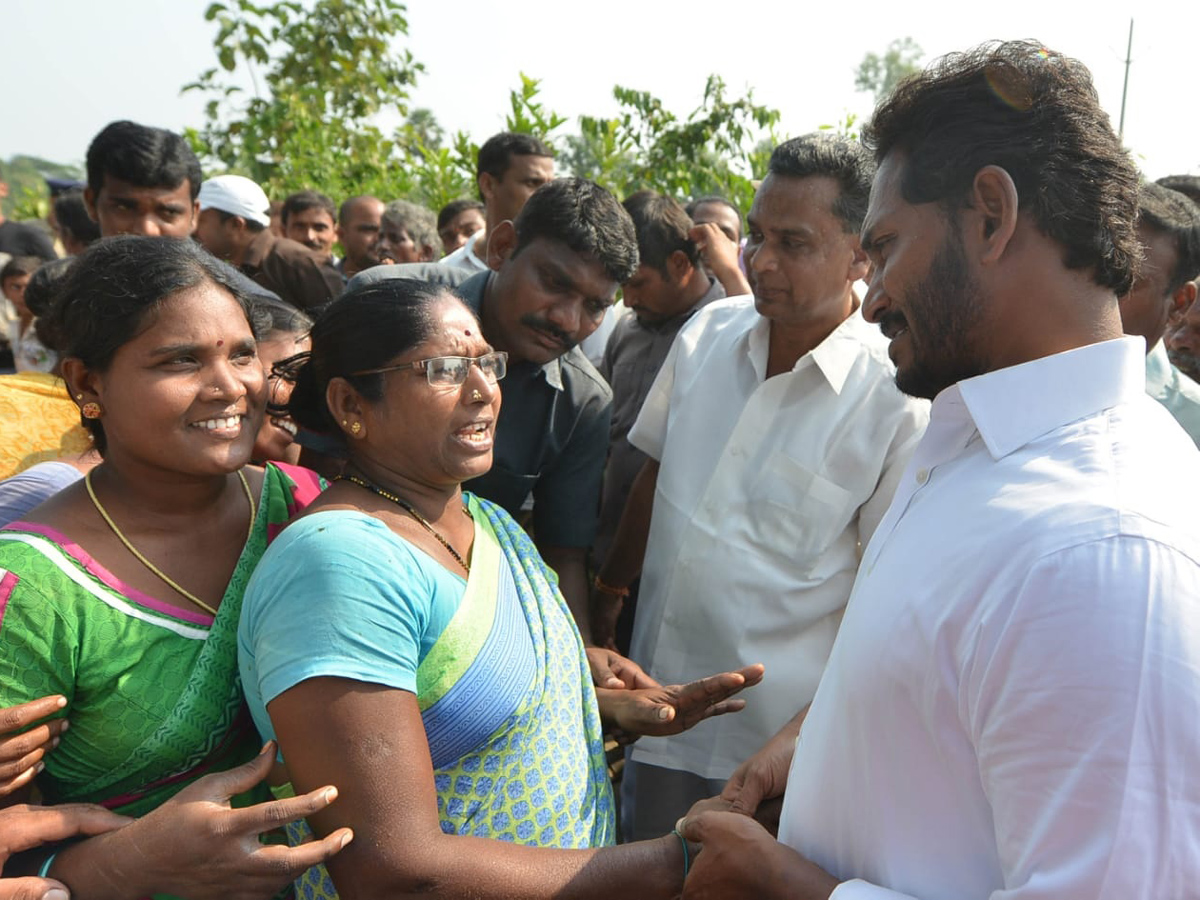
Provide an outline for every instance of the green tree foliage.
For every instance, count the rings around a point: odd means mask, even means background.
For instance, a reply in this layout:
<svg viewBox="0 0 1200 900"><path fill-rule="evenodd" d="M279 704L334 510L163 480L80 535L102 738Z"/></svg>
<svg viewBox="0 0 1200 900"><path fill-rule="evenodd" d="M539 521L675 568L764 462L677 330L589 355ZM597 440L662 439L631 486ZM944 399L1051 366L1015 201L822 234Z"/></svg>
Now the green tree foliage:
<svg viewBox="0 0 1200 900"><path fill-rule="evenodd" d="M200 157L211 168L242 173L261 183L274 197L313 185L336 197L366 192L395 197L408 189L398 138L384 134L379 124L381 112L406 114L409 93L423 67L406 51L395 50L395 39L407 35L405 7L396 0L317 0L309 8L294 0L262 4L244 0L220 0L209 5L204 17L219 26L214 41L218 64L183 89L209 94L204 128L187 132ZM240 73L253 84L253 97L229 76Z"/></svg>
<svg viewBox="0 0 1200 900"><path fill-rule="evenodd" d="M684 118L672 113L651 93L616 86L613 93L621 108L617 117L610 119L580 117L580 135L568 137L564 161L573 173L595 180L622 197L641 189L653 189L682 201L705 194L721 194L747 210L753 197L752 177L760 177L766 168L760 139L764 133L770 136L769 146L774 146L774 131L780 112L754 103L751 93L731 99L721 78L715 75L708 78L701 105Z"/></svg>
<svg viewBox="0 0 1200 900"><path fill-rule="evenodd" d="M17 220L46 218L49 211L49 193L45 182L45 178L57 178L71 180L83 180L83 169L79 165L64 164L29 155L15 155L2 164L3 178L9 187L8 196L2 200L2 211L4 216Z"/></svg>
<svg viewBox="0 0 1200 900"><path fill-rule="evenodd" d="M870 51L865 55L856 72L855 86L857 90L872 93L877 102L887 96L903 78L920 71L924 52L913 38L907 36L892 41L882 55Z"/></svg>
<svg viewBox="0 0 1200 900"><path fill-rule="evenodd" d="M205 13L218 28L213 42L218 64L183 89L208 94L205 126L187 132L208 171L242 173L261 183L272 197L313 186L338 199L367 192L388 200L403 196L435 210L456 197L476 195L475 164L479 147L463 132L448 136L431 109L408 109L409 93L423 67L407 52L394 49L407 32L404 5L397 0L292 0L263 3L246 0L216 0ZM505 129L537 135L557 149L561 168L598 181L621 197L648 187L683 200L706 193L721 193L746 208L754 195L750 179L765 168L764 134L772 137L780 113L754 103L751 95L731 97L720 77L709 77L701 105L685 117L675 114L649 92L614 87L619 113L614 118L579 117L577 134L564 134L567 119L543 105L540 81L521 72L519 86L511 91ZM387 134L380 123L384 111L404 115L404 123Z"/></svg>

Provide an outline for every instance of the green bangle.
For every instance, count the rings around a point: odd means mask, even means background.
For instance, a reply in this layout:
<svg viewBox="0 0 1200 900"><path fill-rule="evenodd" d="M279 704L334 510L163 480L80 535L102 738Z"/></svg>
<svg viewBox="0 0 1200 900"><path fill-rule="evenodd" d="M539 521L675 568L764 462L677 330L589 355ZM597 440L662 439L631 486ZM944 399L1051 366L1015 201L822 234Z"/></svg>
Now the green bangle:
<svg viewBox="0 0 1200 900"><path fill-rule="evenodd" d="M52 864L55 859L57 854L55 853L49 856L43 863L38 872L38 877L42 878L46 878ZM686 849L685 851L685 860L686 858Z"/></svg>
<svg viewBox="0 0 1200 900"><path fill-rule="evenodd" d="M676 826L672 833L677 836L680 840L682 848L684 860L684 878L686 879L690 870L690 857L688 843Z"/></svg>

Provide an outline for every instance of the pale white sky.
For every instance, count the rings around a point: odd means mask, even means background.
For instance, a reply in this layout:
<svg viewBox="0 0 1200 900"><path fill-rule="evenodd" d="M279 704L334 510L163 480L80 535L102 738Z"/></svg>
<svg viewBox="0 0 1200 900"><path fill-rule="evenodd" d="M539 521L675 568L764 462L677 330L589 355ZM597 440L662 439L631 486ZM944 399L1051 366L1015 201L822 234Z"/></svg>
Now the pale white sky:
<svg viewBox="0 0 1200 900"><path fill-rule="evenodd" d="M545 104L573 121L578 114L613 115L613 84L654 92L679 116L698 106L707 75L720 73L733 93L752 88L758 102L781 109L783 134L798 134L841 119L847 111L868 115L871 100L853 89L854 70L866 51L881 51L897 36L912 35L930 57L995 38L1031 38L1084 61L1091 68L1104 106L1118 121L1129 18L1136 18L1124 138L1149 178L1180 172L1200 173L1200 127L1197 53L1200 46L1200 3L1166 0L1072 3L1027 0L908 3L833 0L804 3L625 0L580 4L551 0L499 3L488 0L409 0L409 49L428 69L412 97L412 105L431 107L446 130L467 129L479 142L502 127L510 89L517 86L519 70L542 79ZM201 18L209 0L0 0L0 27L5 38L0 56L0 159L23 152L65 162L81 162L91 137L110 120L125 118L176 129L202 123L202 98L178 93L181 86L214 63L211 41L215 28Z"/></svg>

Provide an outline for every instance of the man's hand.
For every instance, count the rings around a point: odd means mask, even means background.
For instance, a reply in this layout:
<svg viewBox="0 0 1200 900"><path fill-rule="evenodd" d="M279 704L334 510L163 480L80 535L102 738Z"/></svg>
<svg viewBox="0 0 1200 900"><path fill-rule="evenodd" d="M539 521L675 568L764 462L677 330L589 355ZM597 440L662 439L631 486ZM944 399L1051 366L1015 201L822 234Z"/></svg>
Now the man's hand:
<svg viewBox="0 0 1200 900"><path fill-rule="evenodd" d="M735 671L717 674L682 685L672 685L638 689L596 690L603 720L628 734L659 736L677 734L690 728L706 718L742 710L745 700L729 699L744 689L760 682L763 676L763 666L758 664Z"/></svg>
<svg viewBox="0 0 1200 900"><path fill-rule="evenodd" d="M0 709L0 798L27 785L43 767L42 758L58 744L59 737L68 727L67 719L57 719L25 731L32 724L63 709L68 702L62 695L53 695L8 708Z"/></svg>
<svg viewBox="0 0 1200 900"><path fill-rule="evenodd" d="M11 855L46 844L82 835L95 835L118 829L133 821L92 804L65 804L49 807L33 806L21 804L0 810L0 872ZM50 878L25 877L21 878L0 878L0 900L67 900L69 893L62 883ZM52 891L61 891L61 897L55 897Z"/></svg>
<svg viewBox="0 0 1200 900"><path fill-rule="evenodd" d="M733 897L751 897L761 900L776 898L791 900L827 900L840 883L837 879L787 846L780 844L758 823L744 816L726 812L706 812L695 816L689 815L680 823L679 831L690 843L700 845L700 853L693 846L694 859L683 889L682 900L726 900Z"/></svg>
<svg viewBox="0 0 1200 900"><path fill-rule="evenodd" d="M807 705L756 753L737 768L722 790L721 799L729 803L729 811L749 816L756 816L763 801L781 799L784 793L798 735L808 710ZM777 823L777 811L773 816Z"/></svg>
<svg viewBox="0 0 1200 900"><path fill-rule="evenodd" d="M695 243L706 268L724 288L728 296L737 296L751 293L750 285L738 264L739 245L734 242L714 223L703 223L692 227L688 233L689 238Z"/></svg>

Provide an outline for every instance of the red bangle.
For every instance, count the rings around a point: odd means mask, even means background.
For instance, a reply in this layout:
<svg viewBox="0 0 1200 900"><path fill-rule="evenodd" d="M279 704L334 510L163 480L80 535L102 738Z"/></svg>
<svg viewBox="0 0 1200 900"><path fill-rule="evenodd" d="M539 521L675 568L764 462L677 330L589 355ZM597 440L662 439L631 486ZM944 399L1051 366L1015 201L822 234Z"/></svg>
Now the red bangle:
<svg viewBox="0 0 1200 900"><path fill-rule="evenodd" d="M605 594L621 598L625 598L630 595L630 591L628 587L615 587L604 583L597 574L593 580L593 586L598 591Z"/></svg>

